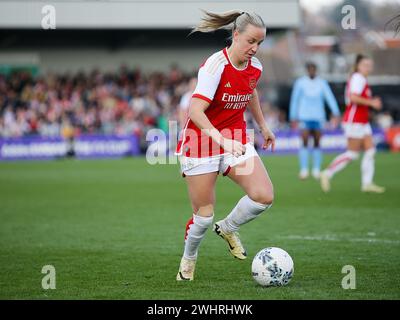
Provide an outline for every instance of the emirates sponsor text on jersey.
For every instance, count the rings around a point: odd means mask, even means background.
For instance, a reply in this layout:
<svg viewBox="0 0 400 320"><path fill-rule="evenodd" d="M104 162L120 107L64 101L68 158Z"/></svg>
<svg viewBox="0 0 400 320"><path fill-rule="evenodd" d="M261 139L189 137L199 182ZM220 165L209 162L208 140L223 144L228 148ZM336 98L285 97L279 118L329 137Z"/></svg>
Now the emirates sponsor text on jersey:
<svg viewBox="0 0 400 320"><path fill-rule="evenodd" d="M223 103L224 102L228 102L224 105L223 109L240 109L245 108L251 99L253 95L254 94L238 94L240 93L235 94L223 93L222 98Z"/></svg>

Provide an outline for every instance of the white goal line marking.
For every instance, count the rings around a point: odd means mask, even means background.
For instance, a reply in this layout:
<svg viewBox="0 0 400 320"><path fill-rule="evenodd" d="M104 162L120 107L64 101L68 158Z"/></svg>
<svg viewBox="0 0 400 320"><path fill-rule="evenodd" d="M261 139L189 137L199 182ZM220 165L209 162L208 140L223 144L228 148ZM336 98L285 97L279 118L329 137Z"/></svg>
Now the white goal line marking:
<svg viewBox="0 0 400 320"><path fill-rule="evenodd" d="M377 243L382 243L387 244L400 245L400 241L398 240L381 239L373 238L352 238L340 237L333 235L326 235L308 236L294 235L290 235L288 236L284 236L280 237L280 238L292 240L300 240L321 241L339 241L356 242Z"/></svg>

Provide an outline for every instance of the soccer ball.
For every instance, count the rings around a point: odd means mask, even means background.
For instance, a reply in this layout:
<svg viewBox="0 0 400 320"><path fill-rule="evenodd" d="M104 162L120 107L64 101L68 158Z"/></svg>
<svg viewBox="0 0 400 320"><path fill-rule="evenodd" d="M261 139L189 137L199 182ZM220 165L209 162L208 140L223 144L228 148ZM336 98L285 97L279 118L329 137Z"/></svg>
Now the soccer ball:
<svg viewBox="0 0 400 320"><path fill-rule="evenodd" d="M263 249L257 253L253 260L252 265L252 273L253 277L257 283L263 286L284 286L288 284L292 277L294 272L294 264L292 259L288 253L282 249L275 247L269 247Z"/></svg>

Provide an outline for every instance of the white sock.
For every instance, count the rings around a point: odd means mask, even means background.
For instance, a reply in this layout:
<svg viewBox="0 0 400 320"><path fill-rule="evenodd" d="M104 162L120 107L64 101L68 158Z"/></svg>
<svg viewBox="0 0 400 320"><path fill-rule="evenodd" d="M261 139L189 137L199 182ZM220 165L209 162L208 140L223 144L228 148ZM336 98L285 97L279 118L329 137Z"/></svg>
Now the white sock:
<svg viewBox="0 0 400 320"><path fill-rule="evenodd" d="M374 162L375 148L371 148L366 151L365 151L361 164L362 182L362 186L364 186L368 185L372 183L374 174L375 168Z"/></svg>
<svg viewBox="0 0 400 320"><path fill-rule="evenodd" d="M197 215L193 215L193 217L188 223L186 229L185 243L184 250L184 254L183 256L187 259L194 260L197 258L197 254L199 246L208 228L212 225L213 219L213 215L209 217L204 217Z"/></svg>
<svg viewBox="0 0 400 320"><path fill-rule="evenodd" d="M267 205L256 202L251 199L247 196L242 197L234 208L228 216L223 220L222 220L220 225L223 231L227 233L238 231L240 226L254 219L265 210L271 207L273 204Z"/></svg>
<svg viewBox="0 0 400 320"><path fill-rule="evenodd" d="M347 151L337 156L331 163L325 171L327 174L330 179L333 175L342 170L352 161L357 159L359 155L358 152L352 151Z"/></svg>

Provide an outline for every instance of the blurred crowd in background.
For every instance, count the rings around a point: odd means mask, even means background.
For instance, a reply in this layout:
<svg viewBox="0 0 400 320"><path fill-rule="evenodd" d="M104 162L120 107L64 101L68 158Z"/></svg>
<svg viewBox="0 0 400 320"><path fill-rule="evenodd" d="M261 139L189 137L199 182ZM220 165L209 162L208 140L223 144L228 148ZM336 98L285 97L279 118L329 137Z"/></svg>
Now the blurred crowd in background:
<svg viewBox="0 0 400 320"><path fill-rule="evenodd" d="M131 70L122 66L117 73L102 73L98 71L94 71L89 74L81 73L73 75L59 75L49 74L35 78L27 72L17 72L8 76L0 75L0 134L2 138L38 135L48 137L55 137L62 136L66 138L83 134L126 135L134 134L144 138L147 131L153 127L168 132L168 121L176 121L182 125L179 112L188 106L181 106L183 95L194 88L189 88L190 79L196 74L186 74L177 67L173 65L168 73L159 73L143 74L139 69ZM263 109L270 126L276 129L286 126L286 114L262 100Z"/></svg>
<svg viewBox="0 0 400 320"><path fill-rule="evenodd" d="M182 128L183 123L180 111L188 106L182 106L182 96L194 89L189 84L195 73L186 74L176 66L172 66L169 72L145 74L138 69L130 70L126 67L122 66L117 73L103 73L94 70L90 74L80 73L72 75L59 75L49 74L35 78L27 72L17 72L8 76L0 75L0 136L4 138L38 135L46 137L61 137L68 138L85 134L120 135L138 135L143 141L149 129L158 128L168 133L168 121L177 121ZM259 90L262 110L268 125L274 130L282 130L290 128L287 118L287 112L285 108L272 104L269 98L270 92L265 83L261 83ZM384 128L390 127L394 122L389 112L383 112L375 120L375 124ZM248 126L252 128L252 122L248 116Z"/></svg>
<svg viewBox="0 0 400 320"><path fill-rule="evenodd" d="M180 98L186 90L188 79L178 68L174 67L167 73L154 73L147 75L142 74L139 70L129 70L122 66L118 73L108 74L94 71L89 74L80 73L73 75L54 75L50 74L34 79L29 73L23 72L15 73L7 77L0 75L0 136L5 137L20 137L30 135L37 135L51 137L62 136L66 138L82 134L129 135L134 134L142 136L146 133L148 129L156 127L166 131L168 127L168 118L176 119L176 109Z"/></svg>

